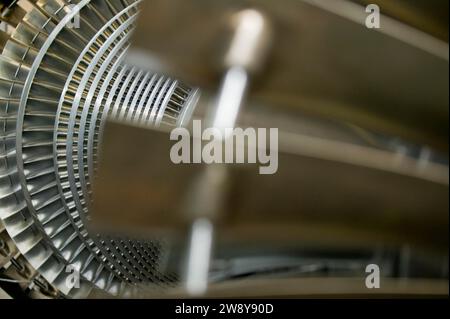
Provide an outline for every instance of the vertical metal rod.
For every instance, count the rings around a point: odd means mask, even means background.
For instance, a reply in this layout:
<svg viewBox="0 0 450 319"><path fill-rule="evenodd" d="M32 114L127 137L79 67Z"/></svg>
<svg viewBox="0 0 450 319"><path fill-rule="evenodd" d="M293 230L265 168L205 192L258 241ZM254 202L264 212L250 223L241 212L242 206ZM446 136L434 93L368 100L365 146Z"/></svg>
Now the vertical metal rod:
<svg viewBox="0 0 450 319"><path fill-rule="evenodd" d="M222 133L217 142L221 143L229 138L230 129L235 128L238 115L249 86L249 71L255 71L260 65L264 56L264 52L267 45L268 27L265 17L259 12L255 10L242 10L235 16L235 23L234 37L229 50L225 59L226 70L217 99L212 108L212 113L208 121L209 126L217 129ZM213 222L208 218L202 217L194 220L192 225L187 258L186 289L190 295L202 295L207 291L210 261L212 253L214 232ZM223 185L226 178L226 167L214 165L206 167L206 173L202 181L204 187L199 188L208 190L208 195L212 196L213 200L219 201L220 195L223 191ZM209 216L215 216L219 214L221 203L217 202L208 207L209 212L200 212ZM222 176L219 183L217 181L217 176ZM197 196L197 200L201 200L201 196Z"/></svg>
<svg viewBox="0 0 450 319"><path fill-rule="evenodd" d="M187 292L191 295L201 295L205 293L207 289L211 254L213 238L213 226L210 220L206 219L199 219L193 222L189 246L188 265L186 285Z"/></svg>
<svg viewBox="0 0 450 319"><path fill-rule="evenodd" d="M202 295L207 291L209 269L214 232L214 228L212 222L206 218L199 218L193 222L190 236L186 277L186 289L189 295ZM215 110L215 114L212 120L212 126L222 131L224 140L229 137L225 135L225 128L235 128L236 120L247 90L248 84L248 76L246 71L240 67L235 67L229 69L225 75L219 94ZM223 192L223 190L207 178L201 181L218 189L209 191ZM205 176L212 176L216 172L209 172L215 170L225 169L224 167L212 166L207 167L208 172ZM212 210L220 208L213 206ZM212 212L213 216L219 212Z"/></svg>

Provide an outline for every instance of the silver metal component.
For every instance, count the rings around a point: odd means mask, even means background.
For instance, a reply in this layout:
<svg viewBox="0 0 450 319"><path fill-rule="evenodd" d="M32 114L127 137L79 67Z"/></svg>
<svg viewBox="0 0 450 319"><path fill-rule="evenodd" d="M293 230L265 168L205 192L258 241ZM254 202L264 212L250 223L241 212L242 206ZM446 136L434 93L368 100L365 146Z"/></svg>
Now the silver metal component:
<svg viewBox="0 0 450 319"><path fill-rule="evenodd" d="M281 4L272 0L149 0L15 0L0 2L0 298L9 297L11 284L31 298L124 297L235 297L330 296L330 285L335 296L367 296L368 290L363 286L366 265L375 263L382 271L382 288L370 293L381 296L448 296L448 154L448 125L448 21L442 26L436 13L443 7L433 3L430 17L418 15L422 5L379 0L381 26L371 29L367 24L366 0L283 0ZM192 148L195 165L176 165L167 155L173 144L167 135L175 125L189 128L192 117L205 119L205 126L222 130L218 143L228 138L226 129L241 128L276 128L274 143L236 142L249 147L245 155L276 154L276 175L260 175L254 163L232 165L200 163L202 140ZM194 140L200 140L198 126L193 123ZM76 276L80 286L68 284ZM203 91L188 85L181 81L201 86Z"/></svg>
<svg viewBox="0 0 450 319"><path fill-rule="evenodd" d="M268 50L270 39L269 25L267 20L259 11L247 9L240 11L233 16L233 37L224 61L227 68L215 105L211 106L211 116L209 126L220 130L223 140L230 139L227 129L235 128L238 115L245 98L246 93L249 87L249 73L259 70L264 62L264 58ZM223 166L207 166L201 176L198 187L195 191L191 216L194 220L191 229L187 268L186 287L187 292L192 295L202 295L207 291L210 260L212 254L214 230L212 222L206 218L196 218L198 214L206 214L215 219L220 215L222 208L222 202L219 198L227 179L227 169ZM205 208L203 202L210 202L206 199L205 189L213 204ZM217 139L217 143L223 142Z"/></svg>
<svg viewBox="0 0 450 319"><path fill-rule="evenodd" d="M109 118L125 121L137 121L144 126L175 125L187 120L193 109L198 91L176 80L126 66L124 59L139 10L140 0L125 1L113 0L84 0L77 2L59 0L39 1L15 3L10 10L23 10L24 16L8 31L0 61L0 217L12 240L29 265L49 283L65 296L86 296L95 288L116 295L125 293L128 287L150 282L163 287L176 281L176 275L163 272L157 264L165 247L157 241L144 242L96 235L88 229L91 178L95 175L98 150L101 144L102 131L105 121ZM81 287L77 289L66 286L66 280L70 274L65 270L69 264L81 274ZM70 23L76 16L80 21L79 28ZM39 279L36 286L46 286Z"/></svg>
<svg viewBox="0 0 450 319"><path fill-rule="evenodd" d="M220 129L224 133L225 133L225 129L234 128L238 114L244 98L248 84L249 78L246 70L239 66L233 66L226 72L218 97L217 104L215 108L215 113L212 120L212 127ZM227 138L226 134L221 135Z"/></svg>
<svg viewBox="0 0 450 319"><path fill-rule="evenodd" d="M186 290L191 295L203 295L207 289L211 255L213 240L213 224L207 219L197 219L192 225L188 258L186 280Z"/></svg>

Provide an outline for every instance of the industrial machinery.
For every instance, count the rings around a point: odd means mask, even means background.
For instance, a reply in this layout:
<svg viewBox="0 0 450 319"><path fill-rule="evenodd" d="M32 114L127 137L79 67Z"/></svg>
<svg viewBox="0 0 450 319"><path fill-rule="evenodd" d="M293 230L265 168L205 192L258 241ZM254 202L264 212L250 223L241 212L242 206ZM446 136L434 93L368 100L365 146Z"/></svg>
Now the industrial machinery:
<svg viewBox="0 0 450 319"><path fill-rule="evenodd" d="M441 17L446 0L427 5L419 1L374 1L382 10L379 28L367 27L366 1L284 0L282 7L273 1L147 0L22 0L0 2L0 296L43 298L89 298L182 296L204 294L239 297L372 295L448 295L448 16ZM258 175L254 165L174 165L169 161L171 129L181 126L191 130L196 119L220 128L236 127L277 128L278 172L269 176ZM369 265L375 265L382 270L383 289L367 289L364 279Z"/></svg>

